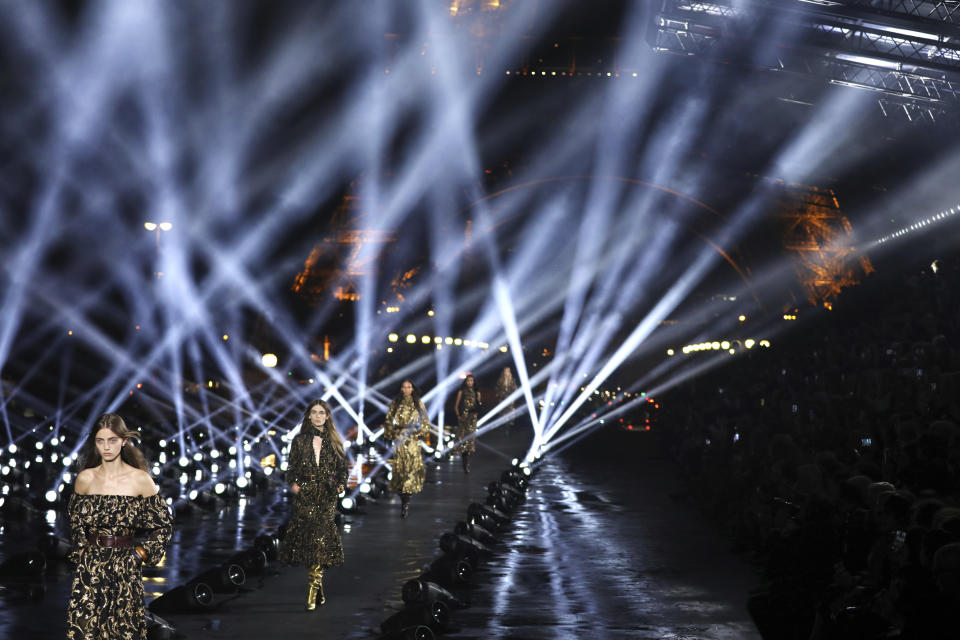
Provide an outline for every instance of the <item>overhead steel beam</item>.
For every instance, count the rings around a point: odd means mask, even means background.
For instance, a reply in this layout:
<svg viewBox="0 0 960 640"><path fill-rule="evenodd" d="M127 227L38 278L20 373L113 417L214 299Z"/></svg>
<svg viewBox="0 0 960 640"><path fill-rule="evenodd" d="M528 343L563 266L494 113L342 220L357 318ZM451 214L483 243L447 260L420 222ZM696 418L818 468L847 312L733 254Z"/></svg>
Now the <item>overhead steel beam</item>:
<svg viewBox="0 0 960 640"><path fill-rule="evenodd" d="M874 12L868 19L852 16L850 7L833 4L780 0L775 6L768 0L741 0L735 4L720 0L709 2L692 2L688 0L664 0L655 18L656 30L651 41L655 50L703 57L728 64L732 63L755 69L792 72L821 78L832 84L854 87L878 92L880 106L885 115L902 114L912 121L941 121L960 111L960 36L960 29L942 23L943 28L920 31L905 28L902 20L892 24L888 18ZM798 35L757 53L756 40L764 33L786 32L792 29L799 30ZM868 12L855 8L861 15Z"/></svg>

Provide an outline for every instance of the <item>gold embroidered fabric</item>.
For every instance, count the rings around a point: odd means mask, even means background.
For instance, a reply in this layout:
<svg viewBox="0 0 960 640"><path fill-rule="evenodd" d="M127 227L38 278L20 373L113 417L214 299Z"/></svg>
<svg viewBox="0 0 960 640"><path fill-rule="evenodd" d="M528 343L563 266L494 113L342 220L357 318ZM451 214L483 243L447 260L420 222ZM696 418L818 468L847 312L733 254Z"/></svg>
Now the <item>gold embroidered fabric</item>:
<svg viewBox="0 0 960 640"><path fill-rule="evenodd" d="M391 461L392 469L391 490L399 493L414 494L421 492L425 478L425 468L423 463L420 442L428 436L430 427L425 407L422 402L415 403L412 397L404 397L392 404L385 419L385 430L384 437L389 440L396 440L394 455Z"/></svg>
<svg viewBox="0 0 960 640"><path fill-rule="evenodd" d="M512 377L507 379L501 375L496 384L495 391L498 402L502 401L515 391L518 387L516 379Z"/></svg>
<svg viewBox="0 0 960 640"><path fill-rule="evenodd" d="M281 559L289 565L303 564L310 568L323 568L343 564L344 558L341 536L335 520L339 486L346 486L347 468L345 459L340 457L325 438L320 452L318 465L313 448L313 435L324 435L311 427L297 435L292 442L286 475L288 482L299 486L299 492L293 495L291 515L281 546Z"/></svg>
<svg viewBox="0 0 960 640"><path fill-rule="evenodd" d="M104 547L88 543L88 536L128 536L140 531L144 538L139 543L147 553L146 565L155 565L161 560L172 534L173 518L169 507L159 495L146 497L96 494L83 495L73 494L67 506L74 548L69 559L76 563L68 608L67 639L72 640L147 640L141 560L131 546Z"/></svg>

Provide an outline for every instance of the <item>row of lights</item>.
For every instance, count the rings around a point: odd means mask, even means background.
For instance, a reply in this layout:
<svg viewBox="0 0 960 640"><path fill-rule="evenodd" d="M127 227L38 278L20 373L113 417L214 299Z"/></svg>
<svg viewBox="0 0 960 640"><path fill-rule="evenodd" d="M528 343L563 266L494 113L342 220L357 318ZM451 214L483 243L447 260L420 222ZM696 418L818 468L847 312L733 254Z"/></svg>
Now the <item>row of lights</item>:
<svg viewBox="0 0 960 640"><path fill-rule="evenodd" d="M549 76L554 77L558 76L565 77L621 77L621 73L617 72L583 72L549 71L540 71L538 76L543 77ZM506 70L505 75L538 77L537 71L516 71ZM629 74L634 78L640 77L636 71Z"/></svg>
<svg viewBox="0 0 960 640"><path fill-rule="evenodd" d="M900 237L909 233L945 219L956 214L957 208L950 208L911 225L903 228L893 233L883 237L876 241L878 243L883 243L896 238Z"/></svg>
<svg viewBox="0 0 960 640"><path fill-rule="evenodd" d="M425 345L433 343L439 348L443 345L474 347L486 350L490 347L490 343L459 338L422 335L418 340ZM398 343L401 337L396 333L391 333L386 337L390 343ZM405 338L406 343L411 344L417 343L418 337L414 334L407 334ZM502 352L507 352L508 348L505 344L498 348Z"/></svg>
<svg viewBox="0 0 960 640"><path fill-rule="evenodd" d="M736 351L729 340L719 341L705 342L683 346L681 350L683 354L688 354L693 352L717 350L725 350L734 355ZM755 346L769 348L771 345L769 341L765 339L759 341L749 338L743 341L744 348L751 349ZM675 355L675 350L671 348L667 350L667 355L671 356Z"/></svg>

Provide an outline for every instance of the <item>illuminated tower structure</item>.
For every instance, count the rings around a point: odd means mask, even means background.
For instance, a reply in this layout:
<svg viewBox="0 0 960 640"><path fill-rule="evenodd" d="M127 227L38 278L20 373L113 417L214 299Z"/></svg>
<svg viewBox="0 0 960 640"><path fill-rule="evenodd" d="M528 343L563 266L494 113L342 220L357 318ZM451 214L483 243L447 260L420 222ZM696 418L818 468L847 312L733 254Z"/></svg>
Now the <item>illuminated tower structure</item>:
<svg viewBox="0 0 960 640"><path fill-rule="evenodd" d="M349 190L331 217L327 232L314 246L306 260L303 268L294 279L292 290L305 301L314 305L330 297L346 302L358 301L361 295L358 280L376 267L378 257L384 249L396 239L392 231L370 228L363 228L365 215L356 192L356 183L352 183Z"/></svg>
<svg viewBox="0 0 960 640"><path fill-rule="evenodd" d="M857 251L850 222L843 214L832 190L775 180L773 184L777 209L776 215L783 221L783 246L791 255L800 282L810 303L830 309L834 300L843 289L858 284L863 276L875 271L868 258Z"/></svg>

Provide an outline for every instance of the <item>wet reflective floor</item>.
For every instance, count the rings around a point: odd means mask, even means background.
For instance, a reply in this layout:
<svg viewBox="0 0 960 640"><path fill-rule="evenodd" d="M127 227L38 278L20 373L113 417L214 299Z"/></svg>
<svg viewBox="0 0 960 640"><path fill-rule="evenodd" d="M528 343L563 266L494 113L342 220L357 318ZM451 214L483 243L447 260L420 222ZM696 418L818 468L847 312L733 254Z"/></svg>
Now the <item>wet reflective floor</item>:
<svg viewBox="0 0 960 640"><path fill-rule="evenodd" d="M545 462L534 477L525 502L517 508L491 558L476 572L473 588L457 594L471 601L471 607L452 611L452 625L444 637L525 639L586 637L715 640L760 638L745 608L747 590L757 582L750 570L732 555L713 525L687 506L668 497L674 489L669 465L647 450L638 457L566 454ZM457 460L429 464L425 491L412 499L410 518L401 521L396 497L368 504L362 514L351 516L343 528L346 565L328 570L324 583L328 603L314 612L304 612L305 570L271 565L263 575L250 579L239 593L217 597L212 608L200 614L163 614L185 638L232 638L306 637L369 638L379 635L381 622L402 608L401 586L441 553L437 546L438 537L465 519L467 506L486 497L485 486L526 449L523 437L493 433L480 445L469 475L463 473ZM162 567L152 570L145 583L148 592L160 593L217 564L237 550L248 548L257 532L273 530L285 519L285 501L274 496L249 501L245 506L179 520L174 543ZM0 638L63 638L69 579L67 567L51 567L45 580L46 594L39 600L11 593L0 599ZM5 523L3 555L25 546L30 526ZM634 446L627 440L616 446Z"/></svg>

